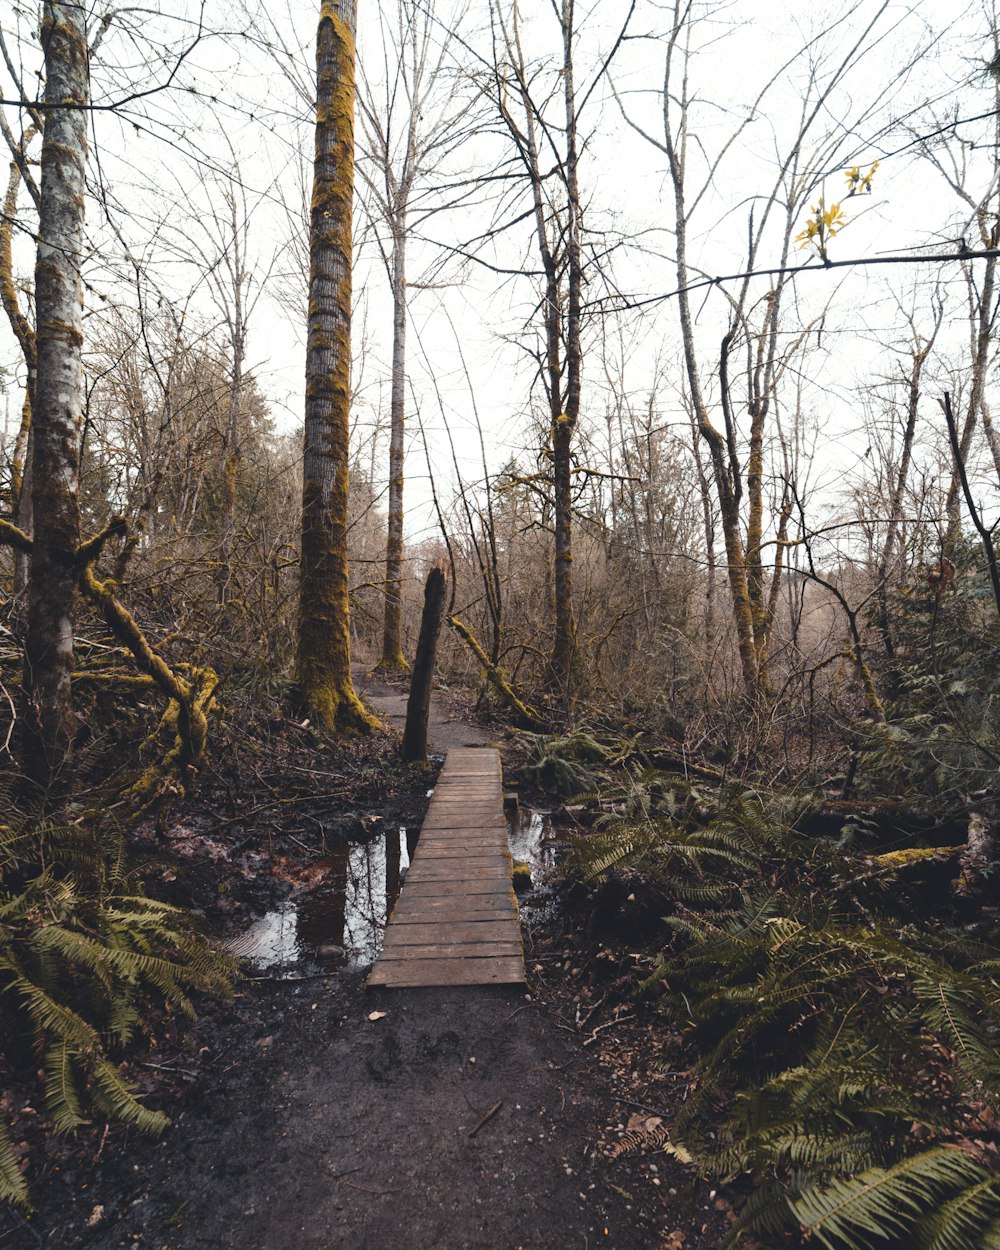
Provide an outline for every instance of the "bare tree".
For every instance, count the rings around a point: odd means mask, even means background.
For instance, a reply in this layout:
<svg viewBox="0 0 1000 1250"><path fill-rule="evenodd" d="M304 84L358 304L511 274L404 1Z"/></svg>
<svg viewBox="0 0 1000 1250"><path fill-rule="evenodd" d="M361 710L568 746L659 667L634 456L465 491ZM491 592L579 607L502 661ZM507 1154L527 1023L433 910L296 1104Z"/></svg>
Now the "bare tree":
<svg viewBox="0 0 1000 1250"><path fill-rule="evenodd" d="M743 686L751 706L760 712L768 694L770 638L793 509L794 487L783 468L787 444L778 419L782 379L787 378L792 357L804 350L810 330L822 326L822 314L793 330L790 346L784 347L783 311L793 285L786 271L797 240L815 249L826 263L832 213L821 198L806 217L807 206L828 173L845 167L853 153L850 126L826 121L833 100L892 26L879 26L889 6L880 4L868 15L861 3L837 14L823 30L764 83L744 117L710 154L696 129L695 108L699 101L691 76L699 13L694 5L680 1L671 6L662 91L662 140L626 116L635 129L665 155L673 196L677 310L684 358L684 385L699 436L708 451L707 473L718 503ZM727 289L728 322L710 364L702 359L691 285L697 271L688 254L696 212L715 197L725 159L742 145L777 83L784 82L791 66L801 62L807 70L803 95L788 138L776 153L777 172L771 184L752 196L746 231L746 272L732 294ZM872 98L853 106L871 128L892 87L877 85ZM750 275L768 248L776 263L771 286L762 294ZM857 194L871 187L871 174L858 173L845 194ZM768 446L777 447L777 467L768 475ZM768 568L764 550L770 546L776 555ZM748 428L738 420L741 409L748 414ZM795 230L805 220L806 230L796 239ZM902 78L913 63L901 66ZM829 48L823 39L836 35Z"/></svg>
<svg viewBox="0 0 1000 1250"><path fill-rule="evenodd" d="M584 252L583 201L580 182L581 116L622 42L635 5L631 6L611 51L598 67L589 86L578 95L576 81L577 14L574 0L561 0L552 7L558 23L560 48L555 84L533 72L523 47L521 11L517 0L508 5L491 0L494 49L492 87L494 101L511 140L529 190L535 243L542 268L543 289L541 297L542 347L537 360L547 402L554 511L554 634L549 663L550 679L567 713L570 709L577 642L573 589L573 446L580 417L583 382L583 297L588 278ZM552 100L559 100L558 117L551 117Z"/></svg>
<svg viewBox="0 0 1000 1250"><path fill-rule="evenodd" d="M42 141L38 248L35 274L38 372L34 390L32 416L33 445L32 488L34 520L24 681L26 695L25 760L30 770L41 780L60 764L72 740L72 680L80 525L79 492L80 443L84 398L82 281L87 148L87 106L90 96L86 13L83 6L46 1L43 10L41 39L44 50L46 123Z"/></svg>
<svg viewBox="0 0 1000 1250"><path fill-rule="evenodd" d="M362 135L359 169L366 186L392 294L393 314L386 575L382 648L378 667L388 671L405 671L408 667L402 648L403 505L406 426L408 279L408 246L413 233L419 233L434 215L452 207L469 193L447 177L450 159L476 129L467 102L448 78L454 35L464 14L451 14L447 25L439 21L434 7L419 0L397 0L391 20L380 14L385 67L384 81L378 84L362 71L358 98ZM384 225L388 238L383 240L377 226Z"/></svg>

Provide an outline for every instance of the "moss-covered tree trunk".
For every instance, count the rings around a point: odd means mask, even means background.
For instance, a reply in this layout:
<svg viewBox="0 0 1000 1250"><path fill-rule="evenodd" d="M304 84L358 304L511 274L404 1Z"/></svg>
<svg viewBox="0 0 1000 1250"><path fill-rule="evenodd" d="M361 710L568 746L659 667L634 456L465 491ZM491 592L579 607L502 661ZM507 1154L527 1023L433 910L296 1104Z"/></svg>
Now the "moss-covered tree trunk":
<svg viewBox="0 0 1000 1250"><path fill-rule="evenodd" d="M314 180L311 214L300 593L297 656L297 682L302 702L312 717L326 728L339 731L368 731L376 724L356 696L351 679L347 535L351 351L352 215L354 184L354 136L356 0L323 0L317 36L317 102Z"/></svg>
<svg viewBox="0 0 1000 1250"><path fill-rule="evenodd" d="M404 482L405 435L406 330L407 326L406 230L405 219L393 236L392 280L394 308L389 465L388 518L383 644L379 668L400 673L408 668L402 649L403 496Z"/></svg>
<svg viewBox="0 0 1000 1250"><path fill-rule="evenodd" d="M46 122L41 153L39 232L35 277L37 373L33 397L31 482L34 522L25 659L26 720L24 738L26 768L41 780L62 762L72 740L72 669L80 536L79 487L80 444L84 401L81 261L84 244L85 180L89 86L86 10L83 6L48 2L44 4L41 36L44 49Z"/></svg>
<svg viewBox="0 0 1000 1250"><path fill-rule="evenodd" d="M14 279L13 258L13 234L17 213L18 195L22 182L21 168L17 162L12 160L0 224L0 300L12 330L20 345L26 368L26 382L21 423L14 445L10 473L12 518L21 531L30 537L33 530L31 502L31 424L32 400L37 372L37 355L34 329L21 308ZM26 552L15 551L14 594L19 599L27 588L29 572L29 558ZM21 151L24 155L37 130L31 126L22 140Z"/></svg>

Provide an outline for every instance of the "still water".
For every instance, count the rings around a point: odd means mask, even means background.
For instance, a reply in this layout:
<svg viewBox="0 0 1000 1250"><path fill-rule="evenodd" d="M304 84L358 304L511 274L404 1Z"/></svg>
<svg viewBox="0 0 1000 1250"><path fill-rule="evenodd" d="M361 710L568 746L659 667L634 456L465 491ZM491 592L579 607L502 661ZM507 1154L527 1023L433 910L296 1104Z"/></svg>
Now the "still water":
<svg viewBox="0 0 1000 1250"><path fill-rule="evenodd" d="M385 926L399 895L417 843L419 829L399 827L369 842L343 845L314 865L322 873L319 885L284 902L255 921L227 947L259 972L269 970L294 977L305 964L328 965L333 969L362 970L370 966L378 955ZM537 884L552 863L555 852L549 813L523 806L509 816L508 840L514 861L527 863Z"/></svg>

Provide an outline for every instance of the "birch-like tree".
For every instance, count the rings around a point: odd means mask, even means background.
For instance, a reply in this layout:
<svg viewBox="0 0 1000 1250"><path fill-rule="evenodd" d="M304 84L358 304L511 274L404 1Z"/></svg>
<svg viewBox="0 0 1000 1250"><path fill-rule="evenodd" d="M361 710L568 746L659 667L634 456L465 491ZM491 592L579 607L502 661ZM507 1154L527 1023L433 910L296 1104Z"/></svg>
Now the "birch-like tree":
<svg viewBox="0 0 1000 1250"><path fill-rule="evenodd" d="M25 658L24 686L26 697L25 760L29 770L42 779L58 765L70 746L73 732L72 680L80 534L79 479L81 435L84 402L82 277L87 153L87 108L90 96L86 9L80 5L47 1L43 8L41 35L45 66L45 123L41 151L39 230L35 275L37 376L32 397L32 494L34 521Z"/></svg>
<svg viewBox="0 0 1000 1250"><path fill-rule="evenodd" d="M393 310L387 541L382 650L378 668L399 672L408 669L402 646L403 551L407 365L406 344L408 313L408 246L412 234L421 230L432 216L468 197L469 187L446 177L452 155L476 129L468 101L455 91L447 73L453 56L454 33L462 13L452 15L448 28L439 23L434 7L419 0L397 0L394 15L381 17L385 55L384 80L377 85L360 73L359 105L364 159L359 165L376 218L376 230L391 289Z"/></svg>

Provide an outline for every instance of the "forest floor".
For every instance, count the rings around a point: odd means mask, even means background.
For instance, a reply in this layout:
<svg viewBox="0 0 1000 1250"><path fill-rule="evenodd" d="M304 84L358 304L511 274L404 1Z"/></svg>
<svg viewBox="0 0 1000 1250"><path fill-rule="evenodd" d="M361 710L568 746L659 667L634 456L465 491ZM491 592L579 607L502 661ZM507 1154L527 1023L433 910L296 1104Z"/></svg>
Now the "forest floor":
<svg viewBox="0 0 1000 1250"><path fill-rule="evenodd" d="M577 929L556 903L523 926L530 985L524 989L367 991L364 971L320 969L298 979L262 977L240 981L231 1003L207 1002L193 1026L165 1020L158 1045L135 1059L129 1071L173 1117L164 1137L154 1141L125 1129L87 1130L68 1142L42 1133L27 1098L7 1097L30 1159L35 1215L0 1214L0 1248L217 1250L519 1250L715 1250L734 1216L732 1204L661 1148L672 1110L687 1093L687 1072L664 1060L651 1020L617 988L633 951L600 943ZM239 842L240 861L223 853L181 875L181 883L217 926L260 910L306 879L320 852L300 841L295 863L280 829L269 828ZM352 819L419 819L426 780L399 771L391 745L384 744L378 780L356 793ZM449 698L435 699L431 750L487 743L492 736ZM365 696L390 725L405 711L405 697L389 684L367 681ZM197 844L199 819L189 816L183 837ZM251 874L235 870L248 856L256 870Z"/></svg>

